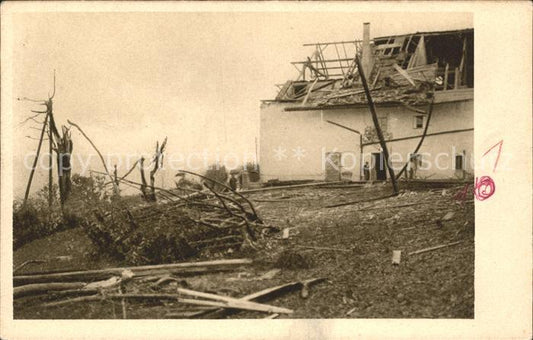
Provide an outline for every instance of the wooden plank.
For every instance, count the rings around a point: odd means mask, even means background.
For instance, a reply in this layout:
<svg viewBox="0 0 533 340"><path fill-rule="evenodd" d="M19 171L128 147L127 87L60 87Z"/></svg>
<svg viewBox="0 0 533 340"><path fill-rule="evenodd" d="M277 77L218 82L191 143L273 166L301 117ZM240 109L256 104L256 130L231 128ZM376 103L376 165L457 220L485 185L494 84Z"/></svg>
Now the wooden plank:
<svg viewBox="0 0 533 340"><path fill-rule="evenodd" d="M289 314L294 312L289 309L272 306L251 302L234 299L236 301L213 301L181 298L179 295L173 294L139 294L127 293L125 294L117 294L95 295L70 299L43 304L44 307L60 306L66 304L91 301L96 301L108 299L118 300L127 299L163 299L174 300L180 303L203 306L238 309L245 310L258 311L270 313L278 313Z"/></svg>
<svg viewBox="0 0 533 340"><path fill-rule="evenodd" d="M393 43L391 44L384 44L376 46L375 49L377 51L383 51L390 48L391 50L395 48L401 48L402 46L402 44L397 43Z"/></svg>
<svg viewBox="0 0 533 340"><path fill-rule="evenodd" d="M60 280L65 281L81 280L98 278L115 275L121 275L123 271L128 270L132 271L137 276L158 270L162 272L169 271L177 273L205 272L207 270L216 270L232 268L243 265L251 264L253 261L249 259L231 259L229 260L220 260L196 262L188 262L168 264L139 266L118 268L110 268L98 270L79 271L56 273L46 274L13 276L14 285L20 285L26 283L51 282Z"/></svg>
<svg viewBox="0 0 533 340"><path fill-rule="evenodd" d="M454 89L459 89L460 81L460 75L459 68L457 67L455 68L454 77Z"/></svg>
<svg viewBox="0 0 533 340"><path fill-rule="evenodd" d="M326 280L326 278L315 278L302 281L297 281L265 289L245 296L239 299L245 301L265 301L275 296L298 289L300 289L305 285L310 286L314 284L317 284ZM214 312L215 313L214 317L220 316L221 317L235 312L230 310L224 309L212 309L205 311L201 311L190 317L196 317L210 313Z"/></svg>
<svg viewBox="0 0 533 340"><path fill-rule="evenodd" d="M177 291L181 294L207 299L224 302L231 306L233 308L245 309L249 310L260 311L271 313L279 313L290 314L294 312L289 309L285 308L267 305L262 304L254 302L251 302L225 296L208 293L200 292L182 288L178 288Z"/></svg>
<svg viewBox="0 0 533 340"><path fill-rule="evenodd" d="M434 136L448 134L458 133L465 132L474 131L474 128L470 128L466 129L452 130L438 132L434 133L430 133L426 134L426 137L430 136ZM387 143L400 141L412 139L417 139L422 137L424 135L415 135L417 136L413 136L398 138L386 140ZM363 143L363 146L374 145L379 144L379 142L371 142L367 143Z"/></svg>
<svg viewBox="0 0 533 340"><path fill-rule="evenodd" d="M310 95L313 90L314 86L315 86L319 79L318 76L313 82L309 88L305 97L301 104L302 106L306 104L308 99Z"/></svg>
<svg viewBox="0 0 533 340"><path fill-rule="evenodd" d="M464 241L458 241L456 242L450 243L442 245L426 248L416 251L411 252L407 255L414 255L423 253L439 249L455 245L462 243Z"/></svg>
<svg viewBox="0 0 533 340"><path fill-rule="evenodd" d="M392 259L392 264L397 265L399 265L401 260L401 251L399 250L393 250Z"/></svg>
<svg viewBox="0 0 533 340"><path fill-rule="evenodd" d="M340 59L332 59L322 60L322 62L327 63L336 63L342 61L350 61L354 59L352 58L344 58ZM294 62L291 62L291 64L307 64L310 62L308 61L298 61Z"/></svg>
<svg viewBox="0 0 533 340"><path fill-rule="evenodd" d="M360 42L363 40L354 40L352 41L340 41L330 42L308 43L301 45L304 46L309 46L322 45L339 44L354 44L358 42Z"/></svg>
<svg viewBox="0 0 533 340"><path fill-rule="evenodd" d="M434 81L437 72L438 64L434 62L434 64L425 65L414 67L410 69L404 70L402 69L408 76L411 80L424 81L430 81L430 82ZM394 72L396 73L390 75L391 79L400 84L406 84L411 83L407 81L402 73L398 73ZM395 63L391 66L394 67Z"/></svg>
<svg viewBox="0 0 533 340"><path fill-rule="evenodd" d="M408 73L399 66L397 64L393 64L394 69L402 76L413 86L415 86L415 84L413 80Z"/></svg>
<svg viewBox="0 0 533 340"><path fill-rule="evenodd" d="M398 184L395 176L393 167L390 166L390 159L388 149L385 141L383 135L381 128L379 124L375 107L367 82L363 69L362 65L358 57L356 57L357 68L360 75L361 80L367 99L368 105L372 118L375 130L377 134L379 139L382 152L385 158L386 167L388 171L392 186L393 190L393 195L397 195L399 191Z"/></svg>
<svg viewBox="0 0 533 340"><path fill-rule="evenodd" d="M443 91L446 91L448 86L448 76L449 68L449 64L447 63L445 67L444 75L444 79L443 86L444 86Z"/></svg>

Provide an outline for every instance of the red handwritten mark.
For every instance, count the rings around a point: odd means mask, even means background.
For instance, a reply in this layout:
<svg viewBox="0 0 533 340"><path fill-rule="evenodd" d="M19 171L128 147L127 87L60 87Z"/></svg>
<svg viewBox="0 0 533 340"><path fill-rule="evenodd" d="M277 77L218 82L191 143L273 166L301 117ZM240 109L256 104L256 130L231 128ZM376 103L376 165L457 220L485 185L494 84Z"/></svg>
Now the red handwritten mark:
<svg viewBox="0 0 533 340"><path fill-rule="evenodd" d="M490 197L495 193L495 184L491 177L489 176L483 176L480 178L476 177L474 190L474 194L477 200L482 201L489 198Z"/></svg>
<svg viewBox="0 0 533 340"><path fill-rule="evenodd" d="M468 182L454 197L454 199L457 201L461 201L463 204L466 200L469 187L470 184Z"/></svg>
<svg viewBox="0 0 533 340"><path fill-rule="evenodd" d="M493 172L497 171L496 170L497 165L499 160L502 148L503 142L503 140L501 140L493 146L484 153L482 157L483 157L498 145L499 145L498 152L498 154L496 160L494 164Z"/></svg>

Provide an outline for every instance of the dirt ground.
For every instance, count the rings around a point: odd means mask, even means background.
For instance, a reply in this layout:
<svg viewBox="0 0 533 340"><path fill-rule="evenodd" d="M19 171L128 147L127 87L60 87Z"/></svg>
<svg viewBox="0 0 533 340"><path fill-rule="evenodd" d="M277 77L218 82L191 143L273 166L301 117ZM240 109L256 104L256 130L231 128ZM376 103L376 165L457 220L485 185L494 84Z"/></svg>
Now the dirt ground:
<svg viewBox="0 0 533 340"><path fill-rule="evenodd" d="M471 193L462 203L453 199L461 187L408 189L403 186L399 196L372 201L367 200L390 195L390 185L378 184L370 186L327 188L314 187L247 194L254 201L263 220L282 229L289 228L289 237L285 240L282 233L268 235L259 241L257 251L245 250L219 256L226 258L252 258L255 262L236 271L182 278L178 281L161 286L135 281L126 287L127 292L160 293L172 293L179 286L196 290L238 297L289 282L314 278L327 279L311 287L307 298L302 298L299 291L290 292L265 303L294 310L294 314L278 316L281 318L474 318L474 202ZM98 253L82 230L74 228L28 244L14 252L14 267L27 260L69 255L73 258L67 261L28 265L21 273L57 270L102 268L123 265ZM40 319L123 318L121 302L103 301L83 302L55 307L43 307L49 295L16 299L14 303L15 318ZM159 318L180 317L175 313L192 308L171 301L146 300L127 302L126 309L127 318ZM236 318L264 318L266 314L257 312L239 312L227 317ZM460 241L454 245L418 254L408 254L414 251ZM391 263L393 250L401 250L401 261L398 266ZM367 201L360 203L331 208L326 206L353 201Z"/></svg>

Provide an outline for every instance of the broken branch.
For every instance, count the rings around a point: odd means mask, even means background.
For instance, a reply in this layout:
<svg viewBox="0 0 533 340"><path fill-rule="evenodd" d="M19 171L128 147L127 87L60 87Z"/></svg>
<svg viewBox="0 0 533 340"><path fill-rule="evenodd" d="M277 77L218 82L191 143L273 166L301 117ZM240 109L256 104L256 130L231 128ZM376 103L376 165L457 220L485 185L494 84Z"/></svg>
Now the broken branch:
<svg viewBox="0 0 533 340"><path fill-rule="evenodd" d="M188 273L223 270L231 269L243 265L251 264L253 260L247 259L231 259L227 260L220 260L197 262L187 262L170 264L152 265L118 268L112 268L97 270L80 271L57 273L34 275L29 275L13 276L13 285L19 285L27 283L48 282L52 282L56 280L72 281L79 280L92 280L98 278L107 277L113 275L121 275L123 271L128 270L132 271L137 276L142 276L153 275L153 271L163 272Z"/></svg>
<svg viewBox="0 0 533 340"><path fill-rule="evenodd" d="M115 192L119 193L118 192L118 189L111 174L110 174L104 159L102 155L96 146L92 141L84 132L78 125L69 120L67 120L68 123L73 126L77 128L80 132L88 141L99 156L104 168L106 173L109 177L113 184Z"/></svg>
<svg viewBox="0 0 533 340"><path fill-rule="evenodd" d="M451 246L456 245L463 242L464 241L458 241L456 242L450 243L442 245L431 247L427 248L412 252L411 252L407 255L414 255L432 251L435 250Z"/></svg>

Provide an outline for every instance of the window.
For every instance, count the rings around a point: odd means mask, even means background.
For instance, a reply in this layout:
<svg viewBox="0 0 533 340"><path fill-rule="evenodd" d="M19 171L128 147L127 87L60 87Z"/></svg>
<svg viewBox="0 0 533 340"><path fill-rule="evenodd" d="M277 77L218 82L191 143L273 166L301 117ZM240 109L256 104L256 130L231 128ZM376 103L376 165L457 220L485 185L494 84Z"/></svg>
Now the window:
<svg viewBox="0 0 533 340"><path fill-rule="evenodd" d="M463 170L464 168L463 155L456 155L455 158L455 170Z"/></svg>
<svg viewBox="0 0 533 340"><path fill-rule="evenodd" d="M424 116L422 115L416 115L418 116L414 116L414 121L413 128L418 129L423 128L424 118Z"/></svg>

